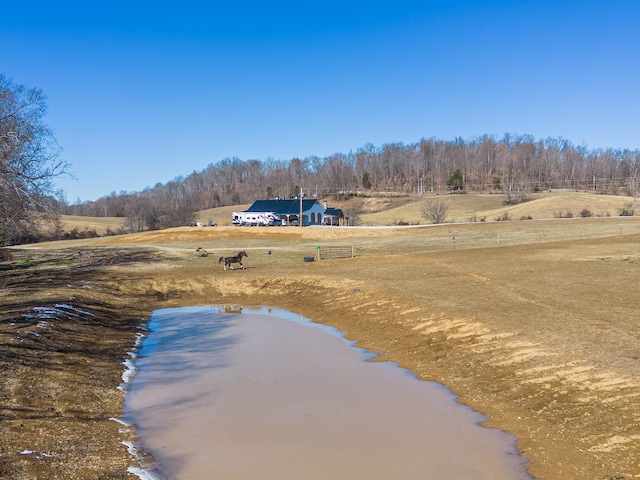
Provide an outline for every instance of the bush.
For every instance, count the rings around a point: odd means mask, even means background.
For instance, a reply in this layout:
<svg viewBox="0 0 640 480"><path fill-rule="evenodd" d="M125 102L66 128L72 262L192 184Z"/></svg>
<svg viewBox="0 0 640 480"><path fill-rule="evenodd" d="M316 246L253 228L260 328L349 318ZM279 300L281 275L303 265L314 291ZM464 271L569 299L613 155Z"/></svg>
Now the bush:
<svg viewBox="0 0 640 480"><path fill-rule="evenodd" d="M585 208L580 212L580 216L583 218L585 218L592 217L593 215L591 211L589 209Z"/></svg>
<svg viewBox="0 0 640 480"><path fill-rule="evenodd" d="M626 206L621 210L620 215L621 216L633 216L633 208L629 205L630 206Z"/></svg>
<svg viewBox="0 0 640 480"><path fill-rule="evenodd" d="M564 215L561 211L559 212L554 212L554 218L573 218L574 216L573 212L569 211L567 211Z"/></svg>
<svg viewBox="0 0 640 480"><path fill-rule="evenodd" d="M438 224L442 223L446 220L448 209L447 205L443 202L427 202L423 207L422 213L423 217L429 220L434 224Z"/></svg>
<svg viewBox="0 0 640 480"><path fill-rule="evenodd" d="M99 236L94 228L90 230L86 229L81 231L74 227L70 232L64 232L62 239L66 240L81 239L93 238L97 238Z"/></svg>
<svg viewBox="0 0 640 480"><path fill-rule="evenodd" d="M104 236L111 236L120 235L126 233L122 227L120 227L116 230L115 231L113 230L109 227L107 227L105 231Z"/></svg>

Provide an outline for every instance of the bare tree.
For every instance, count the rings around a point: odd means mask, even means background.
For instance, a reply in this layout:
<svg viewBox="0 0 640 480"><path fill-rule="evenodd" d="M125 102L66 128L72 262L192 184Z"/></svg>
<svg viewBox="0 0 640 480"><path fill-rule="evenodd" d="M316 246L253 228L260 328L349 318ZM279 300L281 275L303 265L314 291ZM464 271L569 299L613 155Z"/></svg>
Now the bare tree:
<svg viewBox="0 0 640 480"><path fill-rule="evenodd" d="M625 162L628 169L628 182L629 192L633 199L632 208L632 214L637 216L638 200L638 195L640 191L640 152L636 151L637 152L624 152L626 157Z"/></svg>
<svg viewBox="0 0 640 480"><path fill-rule="evenodd" d="M248 203L260 198L297 195L301 189L308 195L348 195L374 192L435 193L464 187L465 191L502 191L506 196L507 203L519 203L527 200L527 195L551 188L570 188L618 194L631 192L636 205L640 182L639 167L633 167L633 156L640 155L639 150L588 150L584 147L576 147L563 138L539 140L530 135L505 134L501 139L488 135L466 140L459 137L449 142L432 137L413 144L391 143L378 148L370 144L347 154L338 153L322 158L314 156L287 160L269 158L263 161L226 158L186 177L177 179L165 185L159 184L141 194L125 193L93 202L62 205L65 213L74 214L116 216L136 214L144 228L158 228L186 221L185 211L189 208L200 210L215 207ZM146 200L132 209L130 205L141 199ZM171 210L181 210L175 218Z"/></svg>
<svg viewBox="0 0 640 480"><path fill-rule="evenodd" d="M360 221L360 215L361 209L356 207L347 207L343 212L348 226L357 226Z"/></svg>
<svg viewBox="0 0 640 480"><path fill-rule="evenodd" d="M430 221L434 224L438 224L443 223L446 219L448 211L448 206L444 202L440 201L430 201L424 204L422 212L423 217Z"/></svg>
<svg viewBox="0 0 640 480"><path fill-rule="evenodd" d="M46 213L50 212L46 197L54 193L52 181L55 177L66 173L67 165L60 157L60 149L50 129L44 124L43 119L47 111L45 98L41 91L17 84L0 74L0 245L15 243L34 235L38 223L46 219Z"/></svg>

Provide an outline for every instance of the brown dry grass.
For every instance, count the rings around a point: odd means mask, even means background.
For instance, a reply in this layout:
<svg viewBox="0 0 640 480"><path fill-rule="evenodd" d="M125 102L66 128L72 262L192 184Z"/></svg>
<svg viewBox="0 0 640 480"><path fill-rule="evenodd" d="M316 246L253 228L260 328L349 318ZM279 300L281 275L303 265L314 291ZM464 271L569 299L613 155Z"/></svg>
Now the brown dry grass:
<svg viewBox="0 0 640 480"><path fill-rule="evenodd" d="M507 215L510 220L529 218L538 220L554 218L572 213L577 218L585 208L597 217L618 216L621 210L633 203L630 196L597 195L583 192L563 191L530 194L526 202L516 205L504 205L505 194L420 195L412 195L393 197L370 197L352 198L346 201L337 201L331 198L319 199L328 202L329 206L345 209L355 209L361 212L359 225L378 226L389 226L401 223L412 224L429 224L422 214L423 204L433 201L445 203L448 208L447 223L478 221L493 221ZM62 216L64 230L76 228L81 231L95 229L101 236L108 228L116 232L122 224L122 218L106 217L92 217ZM232 226L231 219L232 212L245 210L250 204L243 204L209 209L197 212L195 221L208 225L209 220L220 226Z"/></svg>
<svg viewBox="0 0 640 480"><path fill-rule="evenodd" d="M62 227L65 231L69 231L76 229L79 231L90 231L95 230L98 235L104 235L109 230L113 232L116 232L120 230L124 219L115 217L94 217L78 216L62 215Z"/></svg>
<svg viewBox="0 0 640 480"><path fill-rule="evenodd" d="M640 477L640 335L638 283L640 276L640 218L595 218L566 220L494 222L414 228L179 228L166 231L34 246L16 252L16 260L2 264L0 357L5 375L0 383L1 419L0 474L5 478L27 478L35 472L43 478L119 478L128 455L119 442L130 437L102 420L121 409L121 398L109 393L106 405L97 401L97 392L113 392L127 350L132 346L139 323L154 308L211 304L273 305L291 309L317 321L333 325L363 346L414 371L419 377L439 381L460 396L460 400L487 415L489 425L514 434L534 476L543 479L627 479ZM42 338L27 334L34 327L21 315L37 305L67 303L98 314L95 321L54 323ZM316 254L316 246L354 244L358 258L304 263L302 257ZM216 261L217 255L248 250L247 270L224 271ZM54 456L39 459L18 453L35 445ZM194 255L198 245L214 253L207 258ZM79 345L73 356L57 345ZM86 452L94 448L97 453L86 463ZM103 349L98 357L90 354L98 345ZM100 439L90 432L99 427Z"/></svg>
<svg viewBox="0 0 640 480"><path fill-rule="evenodd" d="M444 203L448 208L447 222L491 221L502 218L506 215L512 220L518 220L522 218L547 219L565 216L570 212L577 218L584 209L590 210L593 216L605 217L610 216L618 216L623 207L631 204L632 198L623 196L597 195L581 192L546 192L529 195L528 201L517 205L504 205L505 195L499 194L425 195L399 206L361 215L361 223L365 225L393 225L402 222L410 224L421 224L430 223L422 216L422 208L425 203L434 201Z"/></svg>
<svg viewBox="0 0 640 480"><path fill-rule="evenodd" d="M232 212L246 210L251 204L245 204L243 205L238 205L221 207L204 210L197 212L196 217L196 222L202 222L203 225L208 225L210 219L215 225L226 226L231 226L232 224L231 220L232 216Z"/></svg>

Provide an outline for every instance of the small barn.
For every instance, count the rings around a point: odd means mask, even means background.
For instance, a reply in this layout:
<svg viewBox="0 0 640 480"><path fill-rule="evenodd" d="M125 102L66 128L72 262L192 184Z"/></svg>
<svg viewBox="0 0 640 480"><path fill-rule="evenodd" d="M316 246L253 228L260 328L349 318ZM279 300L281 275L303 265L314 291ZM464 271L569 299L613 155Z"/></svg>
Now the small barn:
<svg viewBox="0 0 640 480"><path fill-rule="evenodd" d="M317 225L337 225L336 219L340 218L342 212L338 209L331 209L332 213L326 218L326 205L322 205L317 199L304 199L295 198L291 199L257 200L244 212L257 213L273 212L279 215L282 225L300 225L300 215L302 211L302 226ZM329 218L329 223L326 222Z"/></svg>

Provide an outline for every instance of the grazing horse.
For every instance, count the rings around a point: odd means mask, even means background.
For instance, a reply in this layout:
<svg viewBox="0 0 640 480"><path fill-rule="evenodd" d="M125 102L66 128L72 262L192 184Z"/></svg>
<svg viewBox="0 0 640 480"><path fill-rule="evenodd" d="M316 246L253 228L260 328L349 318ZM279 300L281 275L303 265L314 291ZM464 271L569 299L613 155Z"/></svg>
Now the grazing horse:
<svg viewBox="0 0 640 480"><path fill-rule="evenodd" d="M219 263L224 262L224 271L228 267L233 270L234 269L232 265L234 263L239 263L241 268L244 269L242 262L242 257L248 257L248 254L244 251L240 251L236 256L230 257L219 257Z"/></svg>

